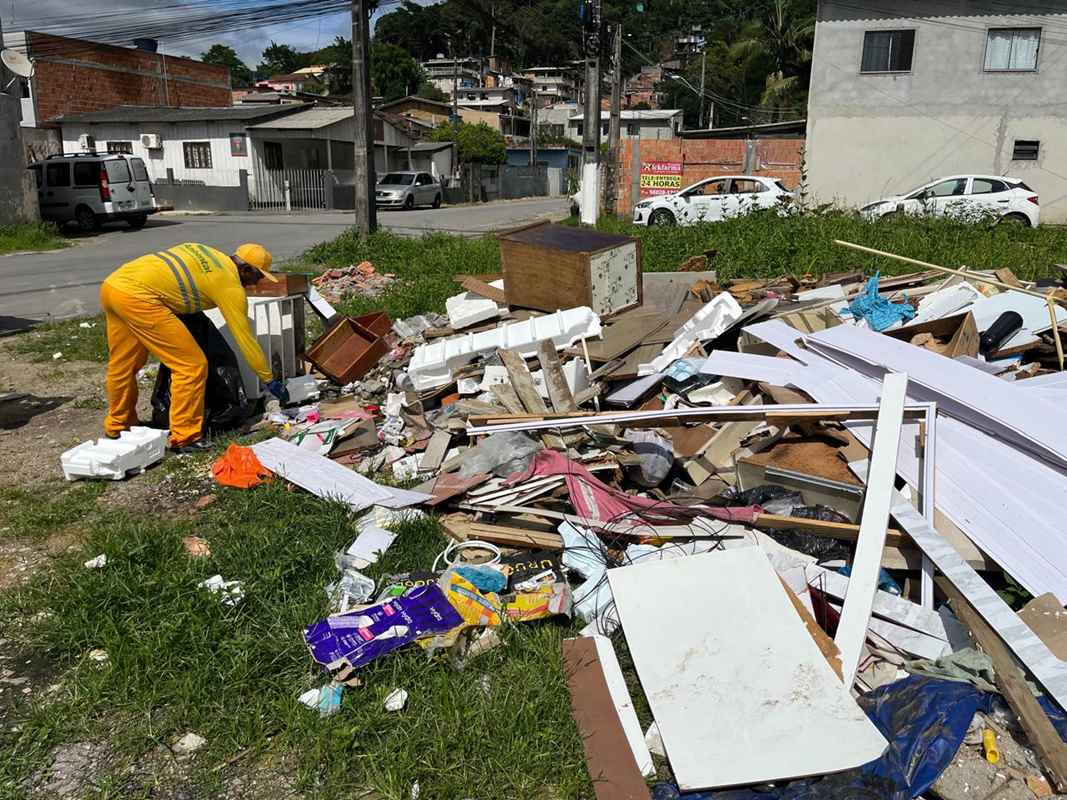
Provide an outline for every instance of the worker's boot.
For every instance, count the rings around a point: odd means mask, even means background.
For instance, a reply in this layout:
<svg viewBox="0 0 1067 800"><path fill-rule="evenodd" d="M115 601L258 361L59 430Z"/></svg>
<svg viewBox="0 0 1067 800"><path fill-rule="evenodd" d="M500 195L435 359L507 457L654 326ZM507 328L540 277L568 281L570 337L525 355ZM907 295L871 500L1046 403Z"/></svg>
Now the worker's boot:
<svg viewBox="0 0 1067 800"><path fill-rule="evenodd" d="M168 449L177 454L193 454L202 453L212 450L212 445L202 439L192 442L177 446L172 446Z"/></svg>

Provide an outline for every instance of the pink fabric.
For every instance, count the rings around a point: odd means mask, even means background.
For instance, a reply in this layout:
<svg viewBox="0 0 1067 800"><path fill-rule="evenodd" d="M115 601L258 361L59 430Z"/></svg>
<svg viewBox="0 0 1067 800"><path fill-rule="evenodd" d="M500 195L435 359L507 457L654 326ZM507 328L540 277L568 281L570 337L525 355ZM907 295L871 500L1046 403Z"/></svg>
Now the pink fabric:
<svg viewBox="0 0 1067 800"><path fill-rule="evenodd" d="M556 451L545 449L537 452L528 469L509 477L506 484L511 485L537 477L563 474L574 507L578 515L604 522L612 521L638 511L645 517L659 518L665 522L677 521L681 517L706 516L726 521L753 524L760 510L758 506L735 507L683 506L629 494L603 483L584 467Z"/></svg>

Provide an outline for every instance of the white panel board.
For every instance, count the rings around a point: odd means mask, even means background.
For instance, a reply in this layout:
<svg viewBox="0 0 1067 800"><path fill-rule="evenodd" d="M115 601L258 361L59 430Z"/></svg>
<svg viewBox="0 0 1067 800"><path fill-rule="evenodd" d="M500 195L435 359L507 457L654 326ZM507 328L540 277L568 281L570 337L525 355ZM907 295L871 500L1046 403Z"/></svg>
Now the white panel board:
<svg viewBox="0 0 1067 800"><path fill-rule="evenodd" d="M797 371L803 369L797 362L789 359L727 351L717 350L712 352L701 368L701 372L714 375L735 377L747 380L763 381L776 386L787 386L793 384Z"/></svg>
<svg viewBox="0 0 1067 800"><path fill-rule="evenodd" d="M839 681L801 621L763 551L750 547L610 570L608 576L629 647L681 790L690 790L756 783L834 772L858 766L879 757L887 743Z"/></svg>
<svg viewBox="0 0 1067 800"><path fill-rule="evenodd" d="M253 445L252 449L262 464L273 473L320 497L338 500L347 504L357 511L375 505L396 508L417 504L431 498L426 494L382 486L327 458L303 449L277 438Z"/></svg>
<svg viewBox="0 0 1067 800"><path fill-rule="evenodd" d="M851 688L861 656L881 569L881 561L886 537L890 503L896 475L896 466L908 379L905 374L890 374L883 380L879 414L876 423L871 462L851 576L834 642L841 652L844 686Z"/></svg>
<svg viewBox="0 0 1067 800"><path fill-rule="evenodd" d="M655 776L655 769L651 754L647 745L611 640L605 636L595 634L590 637L594 640L600 665L610 694L619 716L619 720L639 770L646 777Z"/></svg>

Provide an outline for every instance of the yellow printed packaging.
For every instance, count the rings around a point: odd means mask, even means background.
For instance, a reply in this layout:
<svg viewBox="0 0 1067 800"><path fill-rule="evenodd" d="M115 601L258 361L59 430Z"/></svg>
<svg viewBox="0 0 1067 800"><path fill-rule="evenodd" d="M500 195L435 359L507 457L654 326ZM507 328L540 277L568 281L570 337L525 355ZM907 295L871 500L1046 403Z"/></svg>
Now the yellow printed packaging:
<svg viewBox="0 0 1067 800"><path fill-rule="evenodd" d="M490 592L481 592L472 584L457 573L449 571L442 576L438 584L450 603L464 620L464 624L456 627L442 634L417 640L419 645L428 650L433 650L454 645L462 632L470 627L494 627L501 624L503 606L498 595Z"/></svg>
<svg viewBox="0 0 1067 800"><path fill-rule="evenodd" d="M517 593L506 605L505 609L508 619L512 622L524 622L559 615L570 616L572 601L571 590L567 582L541 584L535 591Z"/></svg>

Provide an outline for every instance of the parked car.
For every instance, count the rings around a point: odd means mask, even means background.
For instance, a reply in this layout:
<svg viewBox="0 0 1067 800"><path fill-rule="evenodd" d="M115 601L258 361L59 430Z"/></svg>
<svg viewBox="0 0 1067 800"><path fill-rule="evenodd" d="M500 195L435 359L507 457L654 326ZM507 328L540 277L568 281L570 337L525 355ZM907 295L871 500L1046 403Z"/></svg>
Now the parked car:
<svg viewBox="0 0 1067 800"><path fill-rule="evenodd" d="M115 153L78 153L51 156L29 166L35 173L41 218L62 225L73 222L83 231L95 231L103 222L126 221L134 230L143 227L149 216L160 211L144 161L139 158Z"/></svg>
<svg viewBox="0 0 1067 800"><path fill-rule="evenodd" d="M434 208L440 207L442 200L442 190L440 185L429 173L423 172L389 172L382 176L376 187L376 204L381 207L391 207L409 210L418 205L430 205Z"/></svg>
<svg viewBox="0 0 1067 800"><path fill-rule="evenodd" d="M719 221L758 209L786 208L796 197L779 179L768 177L746 176L719 176L700 181L678 192L647 199L637 203L634 210L633 223L641 225L686 225L709 221Z"/></svg>
<svg viewBox="0 0 1067 800"><path fill-rule="evenodd" d="M956 175L937 179L906 194L890 196L861 208L861 213L870 220L902 214L948 216L979 220L991 215L1036 228L1040 220L1039 196L1020 179L1000 176L970 175Z"/></svg>

